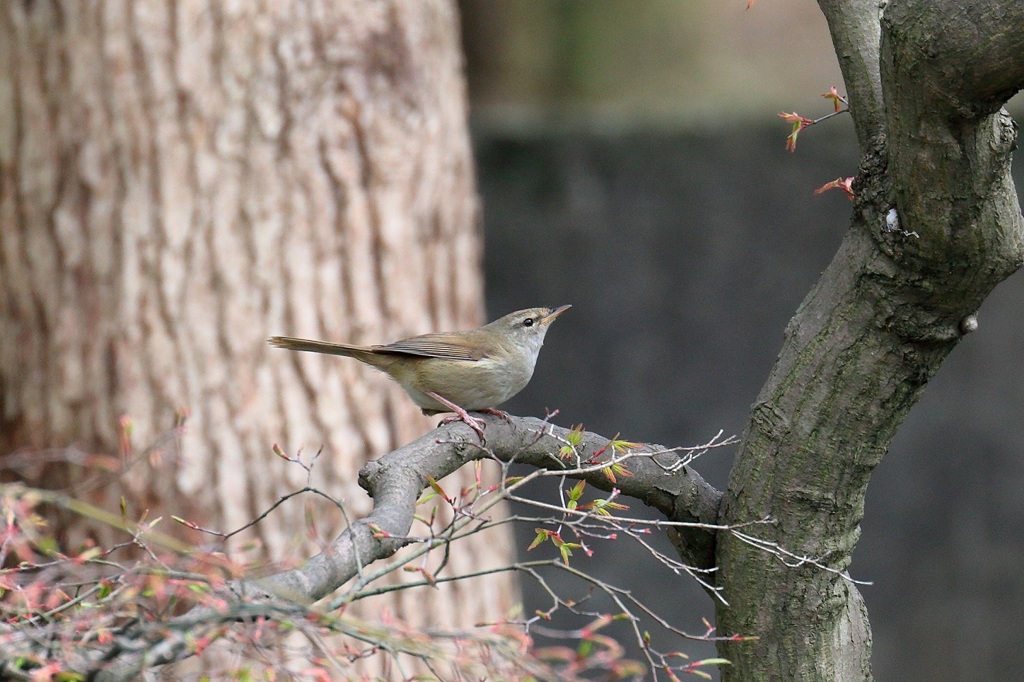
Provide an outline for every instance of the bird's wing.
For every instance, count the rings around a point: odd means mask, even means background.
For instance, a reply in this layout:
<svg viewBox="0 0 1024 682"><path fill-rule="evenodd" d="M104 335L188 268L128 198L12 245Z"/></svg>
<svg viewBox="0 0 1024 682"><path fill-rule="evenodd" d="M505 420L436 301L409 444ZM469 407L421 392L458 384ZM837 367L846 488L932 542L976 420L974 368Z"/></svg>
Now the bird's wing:
<svg viewBox="0 0 1024 682"><path fill-rule="evenodd" d="M474 361L479 361L485 357L485 353L478 349L468 348L461 344L453 343L450 335L440 334L428 334L397 341L389 344L374 346L374 351L447 359Z"/></svg>

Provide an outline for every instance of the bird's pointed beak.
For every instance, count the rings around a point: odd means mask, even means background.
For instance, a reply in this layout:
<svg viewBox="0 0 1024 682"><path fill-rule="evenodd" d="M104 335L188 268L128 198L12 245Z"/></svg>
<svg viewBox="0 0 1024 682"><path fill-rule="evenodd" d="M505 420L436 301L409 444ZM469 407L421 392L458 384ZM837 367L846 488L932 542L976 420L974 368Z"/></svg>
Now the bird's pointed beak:
<svg viewBox="0 0 1024 682"><path fill-rule="evenodd" d="M551 323L559 316L570 308L571 308L571 305L563 305L551 311L543 318L543 323L546 325Z"/></svg>

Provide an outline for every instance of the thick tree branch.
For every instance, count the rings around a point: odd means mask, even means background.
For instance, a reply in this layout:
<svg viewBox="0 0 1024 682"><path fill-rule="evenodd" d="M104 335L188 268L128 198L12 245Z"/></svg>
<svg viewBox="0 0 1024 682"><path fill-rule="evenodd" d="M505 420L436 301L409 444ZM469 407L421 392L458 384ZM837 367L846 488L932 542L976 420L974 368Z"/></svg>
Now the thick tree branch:
<svg viewBox="0 0 1024 682"><path fill-rule="evenodd" d="M940 321L946 327L958 325L964 315L975 312L993 285L1021 267L1023 224L1010 168L1011 154L1016 144L1017 126L999 107L1024 85L1024 3L996 1L945 3L912 0L893 4L886 12L881 58L882 76L888 99L889 155L896 207L902 229L921 236L893 254L900 268L920 269L920 278L912 281L914 299L927 305L908 333L919 333ZM1000 18L1009 23L997 27L991 23Z"/></svg>
<svg viewBox="0 0 1024 682"><path fill-rule="evenodd" d="M316 601L357 575L360 566L391 555L403 544L400 540L383 541L374 537L374 527L396 538L405 537L411 529L416 500L432 478L439 480L472 461L493 457L504 462L516 462L550 470L572 469L576 463L555 456L566 441L568 430L534 418L513 418L510 424L496 417L486 417L486 448L480 447L475 435L460 422L446 425L370 463L360 471L360 483L375 500L372 514L352 524L329 548L300 567L259 581L260 586L278 595L300 595L302 599ZM688 466L671 475L649 458L637 457L625 464L633 475L612 482L599 470L578 476L599 489L609 491L615 488L663 512L669 520L693 523L714 523L721 495ZM714 535L708 530L693 529L685 533L687 549L681 559L699 568L713 567ZM608 438L585 432L577 452L584 458L604 450L599 461L611 457ZM662 452L665 448L645 444L638 452ZM660 456L671 462L675 454Z"/></svg>
<svg viewBox="0 0 1024 682"><path fill-rule="evenodd" d="M887 85L886 92L902 95L907 99L918 99L936 114L952 114L969 118L995 113L1009 98L1023 87L1021 75L1024 70L1024 3L1007 0L992 0L948 2L929 2L925 0L892 0L885 11L886 52L882 67L895 67L900 76L890 70L892 77L912 80L911 87L894 89Z"/></svg>
<svg viewBox="0 0 1024 682"><path fill-rule="evenodd" d="M330 546L300 567L255 580L234 582L231 590L244 603L283 599L304 604L315 602L342 586L373 561L391 556L406 543L405 538L412 527L416 503L431 478L439 480L472 461L491 458L557 471L579 468L592 457L595 463L608 460L614 453L607 438L584 431L575 449L580 461L558 458L558 451L567 441L568 430L538 419L513 417L508 421L485 415L487 443L483 448L474 433L460 421L443 426L363 467L359 481L375 501L370 515L354 522ZM701 524L715 524L721 495L687 465L671 473L665 469L679 458L677 454L654 444L629 449L632 456L623 463L632 476L618 476L614 485L600 469L570 475L607 492L615 488L661 511L671 521ZM187 638L167 638L156 648L126 646L122 636L97 668L96 679L105 682L132 679L145 667L181 660L192 654ZM675 527L676 543L683 561L700 569L713 567L715 535L710 529ZM223 614L199 607L171 624L193 627L201 621L223 622ZM268 614L278 607L269 604Z"/></svg>
<svg viewBox="0 0 1024 682"><path fill-rule="evenodd" d="M878 58L880 41L879 8L876 3L846 0L819 0L819 6L828 24L832 40L843 76L859 145L862 150L873 150L880 146L885 123L885 111L880 79Z"/></svg>

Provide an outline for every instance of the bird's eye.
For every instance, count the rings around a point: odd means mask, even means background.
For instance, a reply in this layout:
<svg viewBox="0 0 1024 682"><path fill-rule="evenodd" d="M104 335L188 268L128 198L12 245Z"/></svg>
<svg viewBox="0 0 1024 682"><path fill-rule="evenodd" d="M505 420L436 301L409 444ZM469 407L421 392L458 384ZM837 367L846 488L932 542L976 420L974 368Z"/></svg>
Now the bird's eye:
<svg viewBox="0 0 1024 682"><path fill-rule="evenodd" d="M523 322L524 327L532 327L535 321L533 318L526 318Z"/></svg>

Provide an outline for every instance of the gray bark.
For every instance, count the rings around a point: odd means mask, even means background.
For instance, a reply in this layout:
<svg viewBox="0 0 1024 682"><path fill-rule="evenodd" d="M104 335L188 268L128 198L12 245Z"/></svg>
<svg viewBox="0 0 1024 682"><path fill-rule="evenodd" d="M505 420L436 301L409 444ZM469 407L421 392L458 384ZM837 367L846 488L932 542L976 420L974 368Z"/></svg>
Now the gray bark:
<svg viewBox="0 0 1024 682"><path fill-rule="evenodd" d="M718 634L758 635L757 642L721 642L718 650L735 664L723 669L723 679L844 680L870 679L870 630L864 604L854 585L843 577L859 534L867 482L904 418L951 350L977 324L974 315L990 290L1020 267L1024 254L1024 226L1009 170L1017 127L999 107L1024 84L1024 6L1015 2L934 2L915 0L890 2L880 24L873 3L822 1L845 76L863 155L852 224L838 254L791 321L780 356L754 406L722 506L720 523L735 524L769 516L773 523L755 534L793 554L786 561L721 532L716 547L721 587L729 605L718 605ZM900 226L887 229L886 216L895 207ZM794 558L811 557L830 570Z"/></svg>

